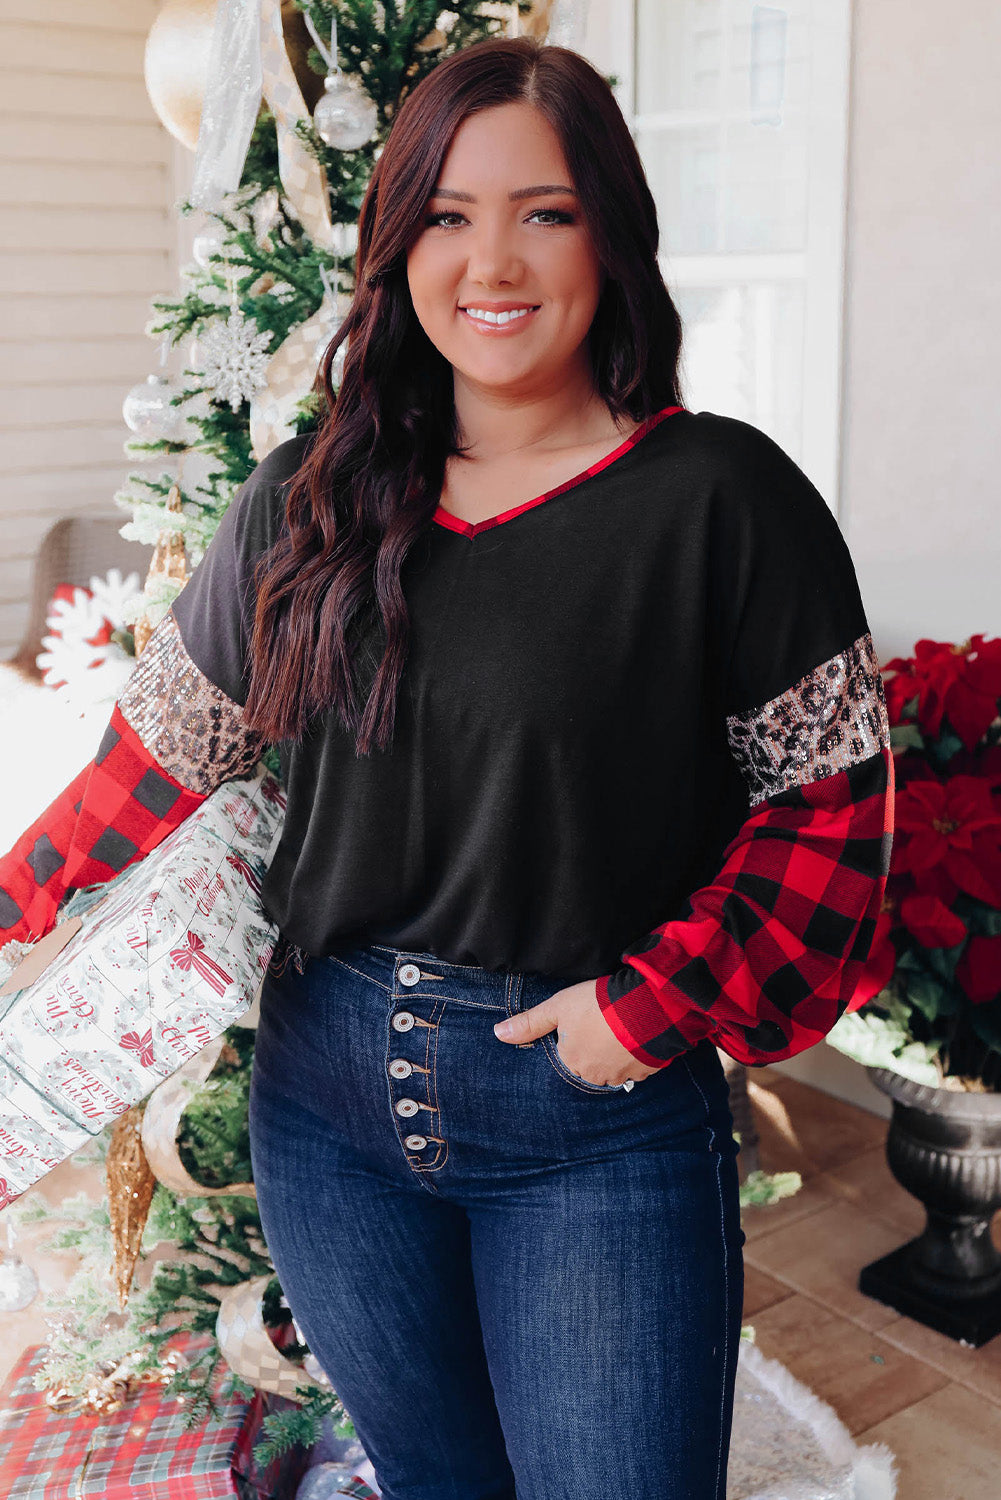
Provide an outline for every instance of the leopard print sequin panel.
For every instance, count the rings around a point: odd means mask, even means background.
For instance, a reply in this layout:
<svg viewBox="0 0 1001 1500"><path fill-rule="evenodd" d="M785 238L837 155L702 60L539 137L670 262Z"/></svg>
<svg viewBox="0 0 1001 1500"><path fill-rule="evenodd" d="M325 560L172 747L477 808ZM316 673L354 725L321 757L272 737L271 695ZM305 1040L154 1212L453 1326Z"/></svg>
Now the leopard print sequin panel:
<svg viewBox="0 0 1001 1500"><path fill-rule="evenodd" d="M870 633L866 632L844 651L822 663L777 697L745 714L729 716L726 721L730 749L750 790L751 805L794 786L828 776L868 758L890 743L885 693Z"/></svg>
<svg viewBox="0 0 1001 1500"><path fill-rule="evenodd" d="M222 783L252 773L263 750L263 738L244 727L242 708L219 689L198 668L187 653L173 614L168 612L149 638L117 704L123 716L161 766L186 789L206 796Z"/></svg>

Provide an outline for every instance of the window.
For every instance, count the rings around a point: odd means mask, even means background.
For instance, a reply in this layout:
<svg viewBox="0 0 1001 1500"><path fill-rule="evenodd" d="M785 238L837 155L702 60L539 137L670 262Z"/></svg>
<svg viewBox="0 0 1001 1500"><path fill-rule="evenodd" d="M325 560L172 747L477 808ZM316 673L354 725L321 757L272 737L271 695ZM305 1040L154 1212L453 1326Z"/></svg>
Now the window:
<svg viewBox="0 0 1001 1500"><path fill-rule="evenodd" d="M766 431L802 466L833 508L837 504L849 31L849 0L788 0L782 4L758 4L748 0L592 0L586 50L599 67L618 78L617 97L631 125L657 203L664 275L684 320L683 372L688 405L739 417Z"/></svg>

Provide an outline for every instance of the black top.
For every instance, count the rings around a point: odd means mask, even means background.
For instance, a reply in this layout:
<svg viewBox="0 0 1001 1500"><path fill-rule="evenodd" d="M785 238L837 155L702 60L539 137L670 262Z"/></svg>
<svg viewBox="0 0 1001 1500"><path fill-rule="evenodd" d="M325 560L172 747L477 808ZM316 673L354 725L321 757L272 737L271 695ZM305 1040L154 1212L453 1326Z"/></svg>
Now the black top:
<svg viewBox="0 0 1001 1500"><path fill-rule="evenodd" d="M289 800L284 835L263 887L264 902L288 939L313 954L329 952L340 939L376 941L466 964L541 972L564 984L616 970L626 946L684 909L691 892L716 874L723 851L749 813L753 784L732 743L732 729L868 632L851 558L834 516L803 472L768 436L741 420L673 407L659 413L604 461L561 486L484 523L469 525L439 509L402 567L411 631L391 750L356 757L353 738L330 713L303 742L281 747ZM186 651L203 674L237 705L246 702L251 570L282 524L284 485L302 462L309 436L284 442L259 465L228 509L202 562L172 608Z"/></svg>

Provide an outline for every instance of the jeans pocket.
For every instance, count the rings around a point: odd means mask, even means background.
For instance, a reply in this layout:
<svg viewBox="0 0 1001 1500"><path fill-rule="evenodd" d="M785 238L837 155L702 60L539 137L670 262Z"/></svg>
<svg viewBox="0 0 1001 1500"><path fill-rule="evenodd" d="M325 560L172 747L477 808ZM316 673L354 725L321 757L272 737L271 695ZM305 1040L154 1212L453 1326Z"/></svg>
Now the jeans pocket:
<svg viewBox="0 0 1001 1500"><path fill-rule="evenodd" d="M578 1089L597 1094L619 1093L623 1091L622 1084L596 1084L582 1078L567 1067L559 1052L556 1034L551 1032L544 1035L541 1039L545 1054L557 1074L564 1080Z"/></svg>
<svg viewBox="0 0 1001 1500"><path fill-rule="evenodd" d="M556 1032L548 1032L534 1042L526 1044L526 1048L542 1047L543 1053L553 1070L561 1080L581 1092L596 1094L608 1094L625 1092L622 1085L596 1084L584 1079L569 1069L559 1053ZM510 989L507 1008L510 1015L529 1009L541 1003L564 986L547 984L541 977L521 974L516 977Z"/></svg>

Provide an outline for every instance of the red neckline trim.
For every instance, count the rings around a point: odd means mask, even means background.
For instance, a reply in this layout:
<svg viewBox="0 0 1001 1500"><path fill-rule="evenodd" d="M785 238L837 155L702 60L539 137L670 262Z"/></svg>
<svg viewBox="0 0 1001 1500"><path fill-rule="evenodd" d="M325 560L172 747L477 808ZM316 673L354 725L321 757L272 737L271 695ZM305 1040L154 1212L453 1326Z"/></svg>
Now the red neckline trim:
<svg viewBox="0 0 1001 1500"><path fill-rule="evenodd" d="M685 410L682 406L673 405L653 414L630 436L611 452L598 461L561 484L532 499L492 517L476 523L466 521L452 514L439 505L433 515L434 522L454 532L470 537L508 521L556 496L565 492L605 469L631 449L666 417Z"/></svg>

